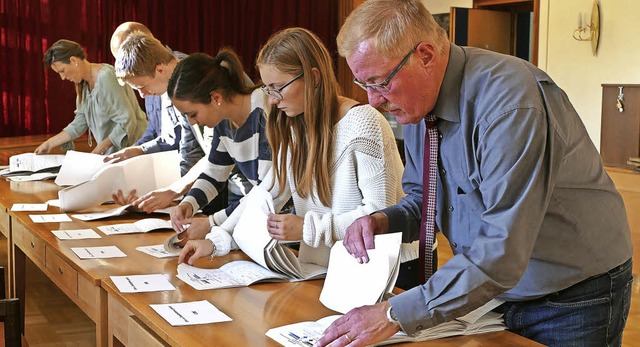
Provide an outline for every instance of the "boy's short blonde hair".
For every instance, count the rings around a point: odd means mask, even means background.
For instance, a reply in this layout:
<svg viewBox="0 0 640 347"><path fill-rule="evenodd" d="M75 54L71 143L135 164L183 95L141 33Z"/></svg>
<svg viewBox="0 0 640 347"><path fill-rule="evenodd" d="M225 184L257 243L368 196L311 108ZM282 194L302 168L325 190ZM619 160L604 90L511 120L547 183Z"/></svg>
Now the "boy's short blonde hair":
<svg viewBox="0 0 640 347"><path fill-rule="evenodd" d="M131 77L147 76L152 78L155 77L155 70L158 64L166 64L175 59L171 51L167 48L158 40L140 31L133 31L121 44L117 54L115 64L114 63L116 77L122 82Z"/></svg>

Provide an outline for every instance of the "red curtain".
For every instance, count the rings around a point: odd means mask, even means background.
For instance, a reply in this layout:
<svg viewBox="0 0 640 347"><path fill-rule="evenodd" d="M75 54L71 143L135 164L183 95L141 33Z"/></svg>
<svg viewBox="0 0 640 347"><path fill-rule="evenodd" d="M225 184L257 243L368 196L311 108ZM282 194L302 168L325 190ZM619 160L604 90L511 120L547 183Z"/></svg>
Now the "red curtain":
<svg viewBox="0 0 640 347"><path fill-rule="evenodd" d="M113 30L123 21L138 21L148 26L157 38L173 49L186 53L203 52L213 55L222 47L229 46L235 49L241 57L249 75L255 80L259 78L254 65L257 52L271 34L286 27L297 26L305 27L316 33L325 43L333 55L337 58L335 39L338 29L338 0L82 0L0 0L0 137L58 133L72 120L75 106L75 92L72 82L62 80L49 68L42 64L43 54L50 45L62 38L73 40L84 46L88 61L113 64L114 60L110 53L109 42Z"/></svg>

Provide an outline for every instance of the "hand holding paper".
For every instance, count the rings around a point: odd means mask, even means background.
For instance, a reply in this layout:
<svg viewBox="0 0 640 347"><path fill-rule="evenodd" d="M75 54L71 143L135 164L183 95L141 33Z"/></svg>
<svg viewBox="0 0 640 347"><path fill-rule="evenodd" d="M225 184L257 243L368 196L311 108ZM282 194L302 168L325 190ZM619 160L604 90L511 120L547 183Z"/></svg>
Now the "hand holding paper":
<svg viewBox="0 0 640 347"><path fill-rule="evenodd" d="M385 294L391 292L397 279L400 263L399 259L402 234L398 233L375 235L375 249L369 251L370 262L361 265L355 258L348 253L342 242L336 242L332 248L326 277L320 297L320 301L327 307L338 312L345 313L354 308L366 305L371 305L382 301Z"/></svg>

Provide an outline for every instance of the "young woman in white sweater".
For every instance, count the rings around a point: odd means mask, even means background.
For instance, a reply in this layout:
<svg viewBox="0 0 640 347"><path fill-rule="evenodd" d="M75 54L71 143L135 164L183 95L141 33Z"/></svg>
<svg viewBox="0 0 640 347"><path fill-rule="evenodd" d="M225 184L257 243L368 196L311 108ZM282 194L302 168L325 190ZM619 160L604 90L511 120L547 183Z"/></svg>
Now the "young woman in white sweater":
<svg viewBox="0 0 640 347"><path fill-rule="evenodd" d="M257 63L264 86L263 90L269 97L272 109L267 125L267 134L273 154L272 180L265 178L263 184L272 194L277 209L293 196L295 213L269 215L268 230L272 238L279 240L301 240L299 258L324 266L328 264L330 247L344 236L346 229L355 219L394 204L403 196L401 182L403 167L391 128L381 113L369 106L339 95L339 89L330 55L324 45L313 33L301 28L290 28L274 34L259 52ZM195 259L212 254L223 255L236 247L230 236L242 210L242 203L224 224L212 229L205 240L189 241L180 254L179 262L193 263ZM417 244L407 244L403 248L402 261L417 259Z"/></svg>

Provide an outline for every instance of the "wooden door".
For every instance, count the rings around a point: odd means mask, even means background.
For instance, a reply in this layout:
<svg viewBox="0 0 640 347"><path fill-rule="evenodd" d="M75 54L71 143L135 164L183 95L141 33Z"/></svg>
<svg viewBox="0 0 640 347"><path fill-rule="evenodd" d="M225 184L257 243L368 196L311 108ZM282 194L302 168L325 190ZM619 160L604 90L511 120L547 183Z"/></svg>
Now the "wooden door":
<svg viewBox="0 0 640 347"><path fill-rule="evenodd" d="M511 13L502 11L498 11L478 9L458 8L452 7L451 12L450 33L452 41L458 45L465 46L477 47L505 54L512 54L512 24Z"/></svg>

